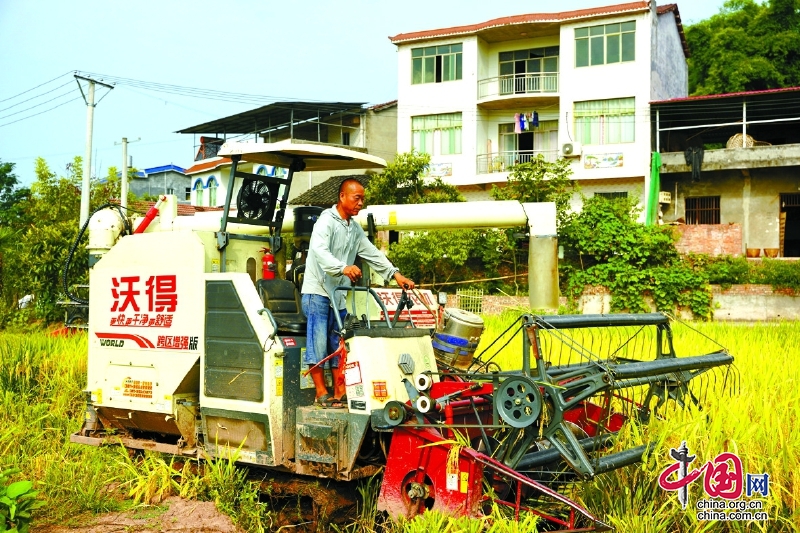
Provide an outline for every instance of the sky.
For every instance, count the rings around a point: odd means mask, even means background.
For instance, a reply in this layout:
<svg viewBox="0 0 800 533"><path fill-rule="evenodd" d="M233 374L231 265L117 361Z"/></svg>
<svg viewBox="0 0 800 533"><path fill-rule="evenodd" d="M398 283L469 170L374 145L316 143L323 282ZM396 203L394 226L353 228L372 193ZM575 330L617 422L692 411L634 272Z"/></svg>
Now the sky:
<svg viewBox="0 0 800 533"><path fill-rule="evenodd" d="M35 158L43 157L53 171L62 176L75 156L86 154L87 109L73 73L101 80L118 80L113 90L97 87L93 127L92 174L104 178L110 166L122 167L122 138L126 136L134 167L141 169L171 164L186 168L192 165L196 138L175 131L281 100L342 101L376 104L397 99L396 52L388 37L400 33L475 23L510 15L563 11L623 3L610 0L560 0L556 2L509 0L499 3L474 0L409 0L394 2L371 0L235 0L219 1L136 0L128 2L101 0L0 0L0 161L15 163L14 171L23 186L33 183ZM725 0L686 0L677 4L684 27L718 13ZM229 102L213 90L252 95L259 98Z"/></svg>

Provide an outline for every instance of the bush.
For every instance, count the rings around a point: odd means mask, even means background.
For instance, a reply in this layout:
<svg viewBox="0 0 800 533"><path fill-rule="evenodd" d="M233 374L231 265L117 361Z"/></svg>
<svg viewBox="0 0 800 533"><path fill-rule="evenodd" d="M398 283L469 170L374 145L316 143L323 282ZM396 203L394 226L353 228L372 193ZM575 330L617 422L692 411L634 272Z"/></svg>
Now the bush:
<svg viewBox="0 0 800 533"><path fill-rule="evenodd" d="M706 277L709 283L719 285L726 289L735 284L740 284L751 283L752 275L750 266L745 257L733 257L728 255L716 257L711 257L704 254L690 254L686 256L685 261L694 271Z"/></svg>
<svg viewBox="0 0 800 533"><path fill-rule="evenodd" d="M796 291L800 291L800 262L794 261L789 262L777 260L763 259L761 267L753 277L760 280L756 282L772 285L773 289L779 289Z"/></svg>
<svg viewBox="0 0 800 533"><path fill-rule="evenodd" d="M633 200L626 198L611 200L595 196L584 201L583 211L567 223L559 239L566 251L561 274L564 291L572 300L576 300L587 286L603 286L609 289L612 296L611 307L613 311L643 312L650 311L643 298L650 295L659 311L673 311L679 307L690 308L695 316L703 318L710 316L711 295L708 288L707 277L682 261L674 245L674 237L669 228L662 226L646 226L636 221L639 213Z"/></svg>

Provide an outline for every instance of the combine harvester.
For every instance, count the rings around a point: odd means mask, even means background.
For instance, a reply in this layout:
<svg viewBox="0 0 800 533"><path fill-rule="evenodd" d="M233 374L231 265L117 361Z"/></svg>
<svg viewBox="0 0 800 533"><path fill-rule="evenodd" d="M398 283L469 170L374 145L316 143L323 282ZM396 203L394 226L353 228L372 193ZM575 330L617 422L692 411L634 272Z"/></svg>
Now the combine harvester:
<svg viewBox="0 0 800 533"><path fill-rule="evenodd" d="M643 421L669 407L699 401L715 379L727 379L734 358L723 349L689 357L676 356L669 320L664 314L549 316L525 315L475 358L484 323L477 315L449 309L434 330L396 321L404 305L399 305L394 322L375 290L365 287L348 288L350 313L340 328L346 365L347 409L314 408L314 387L301 364L307 326L299 304L300 265L317 209L298 208L288 217L287 196L294 172L384 167L383 160L343 148L285 142L273 144L228 142L219 153L234 160L222 218L178 217L175 197L165 197L144 219L132 220L133 234L123 235L126 225L117 209L101 209L90 218L90 318L86 420L70 441L97 446L111 444L198 458L235 458L242 466L342 482L383 474L378 506L392 516L412 517L430 509L454 515L480 516L496 505L514 516L534 512L547 530L603 531L609 527L562 492L575 483L641 461L645 447L612 452L617 433L628 420ZM531 234L532 305L542 307L556 295L555 214L553 204L481 203L482 221L450 205L369 207L357 220L373 229L528 226ZM265 250L283 260L282 232L293 229L298 255L286 280L258 268ZM287 167L287 178L261 176L239 171L240 161ZM518 368L499 368L493 357L506 345L517 351ZM235 179L241 180L235 212L231 210Z"/></svg>

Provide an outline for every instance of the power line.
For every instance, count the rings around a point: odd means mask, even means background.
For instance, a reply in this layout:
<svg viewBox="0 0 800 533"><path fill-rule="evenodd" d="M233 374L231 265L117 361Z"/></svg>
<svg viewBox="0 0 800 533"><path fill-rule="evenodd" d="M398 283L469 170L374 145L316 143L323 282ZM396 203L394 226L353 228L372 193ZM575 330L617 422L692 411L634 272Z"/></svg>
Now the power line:
<svg viewBox="0 0 800 533"><path fill-rule="evenodd" d="M48 100L32 106L9 114L8 115L0 116L0 119L4 119L8 117L13 116L46 104L53 101L68 95L74 93L74 89L69 91L68 91Z"/></svg>
<svg viewBox="0 0 800 533"><path fill-rule="evenodd" d="M0 124L0 128L22 121L47 112L77 100L81 99L81 97L77 97L77 98L67 101L48 109L35 114L24 117L11 122L3 123L5 124Z"/></svg>
<svg viewBox="0 0 800 533"><path fill-rule="evenodd" d="M0 112L10 109L17 106L45 95L53 92L69 84L71 84L71 80L55 88L40 94L27 99L2 109L0 109Z"/></svg>
<svg viewBox="0 0 800 533"><path fill-rule="evenodd" d="M160 83L95 73L83 73L88 76L95 77L121 85L125 85L153 91L207 99L246 103L257 103L283 101L288 102L293 100L292 98L276 96L239 93L194 87ZM325 101L306 99L306 101L323 103Z"/></svg>
<svg viewBox="0 0 800 533"><path fill-rule="evenodd" d="M74 71L69 71L48 81L38 85L32 88L22 92L10 97L0 100L0 103L7 101L32 91L36 89L54 81L64 76L71 74Z"/></svg>

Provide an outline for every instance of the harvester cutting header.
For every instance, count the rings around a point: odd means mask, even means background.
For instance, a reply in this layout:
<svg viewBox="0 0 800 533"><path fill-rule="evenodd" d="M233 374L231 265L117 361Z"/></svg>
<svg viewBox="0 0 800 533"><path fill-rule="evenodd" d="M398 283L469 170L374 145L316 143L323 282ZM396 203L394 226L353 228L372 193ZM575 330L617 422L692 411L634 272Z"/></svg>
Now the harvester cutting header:
<svg viewBox="0 0 800 533"><path fill-rule="evenodd" d="M425 328L401 313L412 296L425 307L434 305L428 295L402 293L393 317L377 290L368 286L339 288L346 296L348 312L336 329L341 339L347 404L341 410L315 407L315 387L303 363L307 326L298 295L308 243L319 209L286 206L294 172L383 168L384 160L344 148L286 142L276 143L226 143L219 153L233 160L222 217L177 217L175 197L164 197L148 216L128 222L117 209L99 210L90 221L89 355L86 420L71 441L94 445L122 443L126 447L200 458L236 456L240 464L310 477L349 481L384 472L378 506L393 516L412 517L429 509L475 517L497 504L511 515L534 512L552 529L605 530L604 523L557 489L642 460L646 447L610 452L624 423L659 415L671 405L699 402L709 380L728 376L734 358L723 349L681 358L674 350L670 322L663 314L550 316L524 315L485 351L476 353L483 331L483 319L469 312L449 309ZM531 303L534 308L557 307L555 211L554 205L485 202L469 211L449 205L367 207L355 220L369 229L418 229L527 226L531 235ZM238 169L242 161L288 168L285 179L251 174ZM517 368L502 368L493 360L500 348L520 350ZM296 255L286 275L283 233L292 230ZM240 180L235 211L232 204L236 181Z"/></svg>

